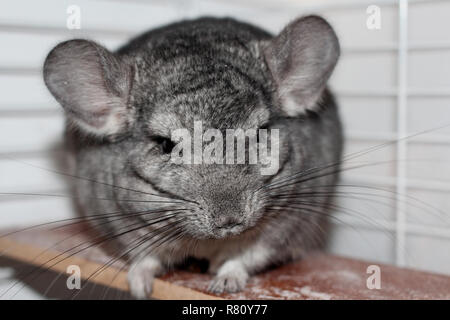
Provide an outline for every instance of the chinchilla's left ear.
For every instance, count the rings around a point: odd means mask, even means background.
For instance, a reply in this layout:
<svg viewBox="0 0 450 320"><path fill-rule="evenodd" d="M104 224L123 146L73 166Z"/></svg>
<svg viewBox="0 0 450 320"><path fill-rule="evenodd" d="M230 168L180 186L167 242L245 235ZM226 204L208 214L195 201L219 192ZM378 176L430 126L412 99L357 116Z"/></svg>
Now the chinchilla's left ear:
<svg viewBox="0 0 450 320"><path fill-rule="evenodd" d="M68 120L86 134L103 139L113 139L125 133L130 127L134 120L134 111L128 104L132 78L132 67L124 62L120 57L94 42L85 40L69 40L58 45L49 53L44 65L44 80L49 90L66 111Z"/></svg>
<svg viewBox="0 0 450 320"><path fill-rule="evenodd" d="M261 44L267 64L277 85L277 90L282 106L283 111L289 116L296 116L304 112L308 109L314 109L338 60L340 53L339 41L331 26L322 18L317 16L307 16L294 21L284 28L278 36L267 42Z"/></svg>

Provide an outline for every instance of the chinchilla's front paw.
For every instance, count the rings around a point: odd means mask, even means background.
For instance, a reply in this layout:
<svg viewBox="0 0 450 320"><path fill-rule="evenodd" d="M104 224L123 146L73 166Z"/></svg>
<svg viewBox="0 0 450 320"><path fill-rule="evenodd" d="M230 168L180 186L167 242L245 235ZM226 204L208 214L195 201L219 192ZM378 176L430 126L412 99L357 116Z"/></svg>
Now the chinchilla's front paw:
<svg viewBox="0 0 450 320"><path fill-rule="evenodd" d="M130 290L132 296L138 299L145 299L149 297L152 291L153 282L155 277L161 273L163 269L161 263L157 258L151 257L146 257L139 260L132 264L128 272L128 282Z"/></svg>
<svg viewBox="0 0 450 320"><path fill-rule="evenodd" d="M241 264L229 261L219 268L218 272L216 276L212 281L208 288L208 291L214 293L218 294L223 293L233 293L241 291L244 289L247 282L249 276L247 272Z"/></svg>
<svg viewBox="0 0 450 320"><path fill-rule="evenodd" d="M233 293L241 291L245 288L248 276L246 277L239 275L233 275L229 274L229 275L216 276L212 281L208 288L209 292L218 294L223 293Z"/></svg>

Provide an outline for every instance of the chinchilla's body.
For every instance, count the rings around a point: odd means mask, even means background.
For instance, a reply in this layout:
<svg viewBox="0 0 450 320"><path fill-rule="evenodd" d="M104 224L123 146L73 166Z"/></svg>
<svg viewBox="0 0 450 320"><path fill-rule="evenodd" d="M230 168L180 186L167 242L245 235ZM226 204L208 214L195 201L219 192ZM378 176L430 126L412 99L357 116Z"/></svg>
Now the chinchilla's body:
<svg viewBox="0 0 450 320"><path fill-rule="evenodd" d="M342 144L341 128L336 105L326 83L339 56L339 45L333 30L322 18L311 16L293 21L276 38L256 27L230 19L207 18L173 24L144 34L113 53L91 41L73 40L58 45L48 56L44 68L44 75L47 86L66 111L68 132L76 164L77 183L76 190L82 210L88 218L97 213L101 219L95 220L96 230L111 237L119 255L131 259L129 278L132 293L138 298L149 294L154 276L184 261L187 255L210 260L210 269L216 276L209 289L215 292L230 292L242 290L249 276L270 266L299 258L318 245L326 234L324 217L331 214L331 199L328 195L336 183L336 165L340 160ZM194 121L201 121L204 129L266 128L279 130L279 170L271 175L261 175L261 165L239 164L174 164L170 159L175 142L171 140L171 132L179 127L193 131ZM330 168L324 175L322 168Z"/></svg>

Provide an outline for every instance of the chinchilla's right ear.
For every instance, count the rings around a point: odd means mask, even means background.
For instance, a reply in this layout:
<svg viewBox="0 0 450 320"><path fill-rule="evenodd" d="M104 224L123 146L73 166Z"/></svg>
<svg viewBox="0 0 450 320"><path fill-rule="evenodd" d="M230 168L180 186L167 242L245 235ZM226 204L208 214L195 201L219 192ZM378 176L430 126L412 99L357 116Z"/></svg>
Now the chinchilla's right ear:
<svg viewBox="0 0 450 320"><path fill-rule="evenodd" d="M132 78L132 67L128 65L118 56L110 52L103 47L91 41L83 40L70 40L57 45L48 55L44 64L44 79L47 87L66 112L69 120L86 134L92 135L102 138L114 138L126 132L134 120L134 111L128 104Z"/></svg>

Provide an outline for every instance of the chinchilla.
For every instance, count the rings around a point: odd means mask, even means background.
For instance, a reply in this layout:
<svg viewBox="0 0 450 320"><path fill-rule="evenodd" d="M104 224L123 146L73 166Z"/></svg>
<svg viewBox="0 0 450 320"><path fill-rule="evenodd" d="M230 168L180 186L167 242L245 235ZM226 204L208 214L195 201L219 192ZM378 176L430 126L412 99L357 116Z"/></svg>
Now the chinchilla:
<svg viewBox="0 0 450 320"><path fill-rule="evenodd" d="M336 184L343 140L336 102L326 84L338 60L340 52L337 36L325 20L316 16L306 16L290 22L276 37L252 25L227 18L204 18L171 24L142 34L114 53L90 40L70 40L59 44L49 53L44 66L44 80L49 90L65 110L67 141L76 163L76 197L86 217L98 217L92 225L99 234L108 235L118 253L129 262L128 280L132 294L138 298L147 297L151 292L154 277L192 257L209 260L209 272L216 274L208 289L214 293L235 292L244 289L249 276L274 265L297 259L320 247L326 238L326 217L332 214L332 191ZM196 121L201 121L203 130L214 128L221 132L235 128L278 130L279 165L277 171L267 175L260 174L263 164L178 163L170 160L177 142L172 139L172 133L181 127L192 133Z"/></svg>

